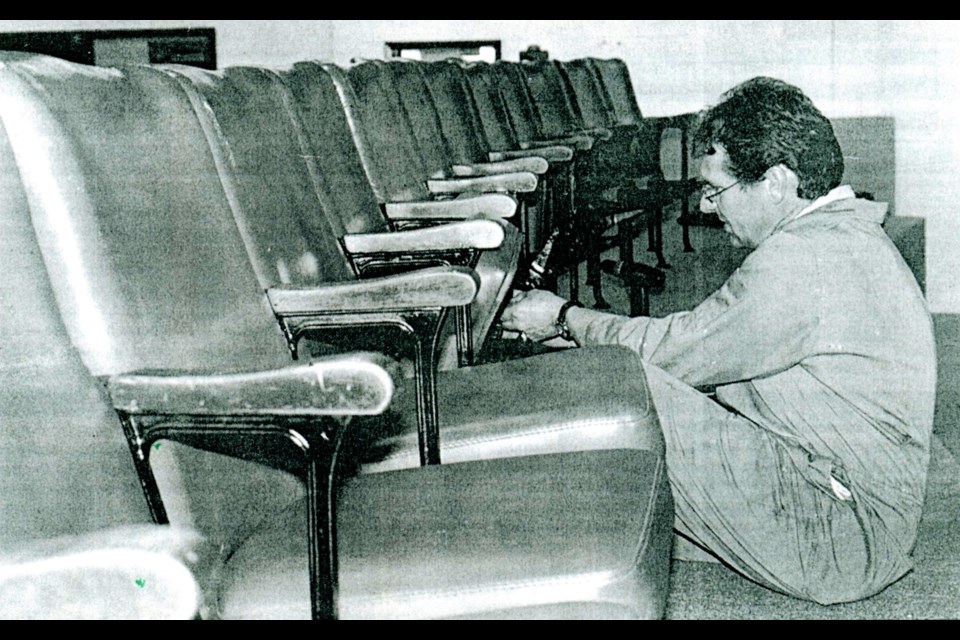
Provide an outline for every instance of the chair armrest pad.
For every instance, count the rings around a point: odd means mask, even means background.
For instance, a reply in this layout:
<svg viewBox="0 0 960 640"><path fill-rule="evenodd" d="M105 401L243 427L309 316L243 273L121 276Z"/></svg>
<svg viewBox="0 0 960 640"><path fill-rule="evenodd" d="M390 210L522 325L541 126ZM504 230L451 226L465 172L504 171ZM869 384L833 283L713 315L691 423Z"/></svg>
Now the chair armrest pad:
<svg viewBox="0 0 960 640"><path fill-rule="evenodd" d="M590 136L597 140L607 140L611 138L613 134L611 129L603 127L597 127L599 128L587 129L578 132Z"/></svg>
<svg viewBox="0 0 960 640"><path fill-rule="evenodd" d="M391 372L397 365L381 354L355 353L319 359L307 364L266 371L208 374L164 372L147 372L118 375L108 379L107 386L114 408L133 414L167 415L336 416L381 414L388 406L395 390Z"/></svg>
<svg viewBox="0 0 960 640"><path fill-rule="evenodd" d="M321 316L342 313L374 313L395 310L413 310L463 306L473 302L479 287L479 277L471 268L456 266L439 266L393 275L314 287L301 287L282 285L268 289L267 294L273 310L278 316Z"/></svg>
<svg viewBox="0 0 960 640"><path fill-rule="evenodd" d="M553 146L531 147L528 149L517 149L488 152L488 158L492 161L498 161L535 156L542 157L548 162L553 163L570 161L573 157L574 151L570 146L554 145Z"/></svg>
<svg viewBox="0 0 960 640"><path fill-rule="evenodd" d="M576 151L588 151L593 148L594 141L594 137L586 134L566 136L560 138L522 142L520 144L521 149L530 149L538 147L563 145L571 147Z"/></svg>
<svg viewBox="0 0 960 640"><path fill-rule="evenodd" d="M384 207L386 216L392 220L434 220L467 219L479 215L487 215L491 217L504 218L512 217L516 213L517 205L516 199L505 193L490 193L472 197L447 200L386 203Z"/></svg>
<svg viewBox="0 0 960 640"><path fill-rule="evenodd" d="M505 232L502 222L491 219L477 219L403 231L347 235L343 237L344 245L348 252L353 254L398 253L408 254L429 251L472 249L485 250L500 248L504 240Z"/></svg>
<svg viewBox="0 0 960 640"><path fill-rule="evenodd" d="M546 173L549 168L549 162L544 158L537 155L505 159L483 163L459 164L451 166L451 173L456 177L464 177L494 175L513 172L528 172L540 175Z"/></svg>
<svg viewBox="0 0 960 640"><path fill-rule="evenodd" d="M535 174L528 172L515 172L506 174L468 178L458 178L438 180L427 180L427 189L432 193L493 192L532 192L537 188L538 180Z"/></svg>

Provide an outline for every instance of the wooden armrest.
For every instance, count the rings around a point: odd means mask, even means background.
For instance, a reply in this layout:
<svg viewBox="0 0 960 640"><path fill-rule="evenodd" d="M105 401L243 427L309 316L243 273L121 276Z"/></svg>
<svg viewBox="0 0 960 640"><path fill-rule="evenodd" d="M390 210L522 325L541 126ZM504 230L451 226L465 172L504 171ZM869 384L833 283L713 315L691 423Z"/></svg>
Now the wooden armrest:
<svg viewBox="0 0 960 640"><path fill-rule="evenodd" d="M505 231L502 223L492 219L477 219L422 228L412 230L380 233L345 235L343 239L344 247L352 254L396 253L408 254L437 251L470 249L487 250L499 248L504 241Z"/></svg>
<svg viewBox="0 0 960 640"><path fill-rule="evenodd" d="M538 180L535 174L527 172L517 172L505 174L467 178L458 178L438 180L434 179L427 180L427 189L432 193L495 192L532 192L537 188Z"/></svg>
<svg viewBox="0 0 960 640"><path fill-rule="evenodd" d="M267 371L207 374L164 372L147 372L118 375L108 379L107 387L115 409L131 414L161 415L256 416L310 416L376 415L383 412L392 400L394 384L390 371L397 365L380 354L354 353L315 360L308 364Z"/></svg>
<svg viewBox="0 0 960 640"><path fill-rule="evenodd" d="M528 172L540 175L546 173L549 168L549 162L541 156L535 155L521 157L484 163L460 164L451 166L451 173L457 177L462 177L495 175L514 172Z"/></svg>
<svg viewBox="0 0 960 640"><path fill-rule="evenodd" d="M548 163L569 162L573 157L574 151L570 146L555 145L550 146L532 147L528 149L517 149L488 152L488 158L492 161L498 161L535 156L544 158Z"/></svg>
<svg viewBox="0 0 960 640"><path fill-rule="evenodd" d="M389 219L399 221L467 219L481 214L497 218L510 218L516 213L517 203L515 197L502 193L489 193L451 200L388 203L384 205L385 214Z"/></svg>
<svg viewBox="0 0 960 640"><path fill-rule="evenodd" d="M374 313L392 310L409 309L413 310L463 306L473 302L479 287L479 278L472 269L456 266L439 266L384 277L359 280L310 288L284 285L268 289L267 294L274 312L279 316L317 316L341 313Z"/></svg>

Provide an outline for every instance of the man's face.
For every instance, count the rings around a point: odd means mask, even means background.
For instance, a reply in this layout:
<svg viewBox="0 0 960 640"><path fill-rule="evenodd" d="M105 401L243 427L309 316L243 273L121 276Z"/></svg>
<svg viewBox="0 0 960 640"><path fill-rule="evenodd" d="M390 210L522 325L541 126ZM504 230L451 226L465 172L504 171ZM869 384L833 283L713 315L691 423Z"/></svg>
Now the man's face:
<svg viewBox="0 0 960 640"><path fill-rule="evenodd" d="M700 208L703 213L716 213L724 225L724 230L731 236L731 243L735 246L756 247L772 231L771 217L772 213L765 198L760 184L751 184L737 183L737 179L725 170L727 153L721 145L714 145L715 153L705 155L701 158L699 169L702 180L707 185L705 194L701 195ZM704 197L721 190L722 192L710 198Z"/></svg>

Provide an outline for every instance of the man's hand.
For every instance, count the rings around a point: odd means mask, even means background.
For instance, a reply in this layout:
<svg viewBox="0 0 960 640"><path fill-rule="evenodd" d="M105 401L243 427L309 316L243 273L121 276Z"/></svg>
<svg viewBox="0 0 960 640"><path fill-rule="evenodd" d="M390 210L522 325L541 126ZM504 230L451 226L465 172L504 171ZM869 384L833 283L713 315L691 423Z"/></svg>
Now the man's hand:
<svg viewBox="0 0 960 640"><path fill-rule="evenodd" d="M556 320L561 307L566 301L553 293L543 290L533 290L529 291L515 291L512 300L505 309L501 317L502 327L507 330L519 332L534 341L542 341L557 336Z"/></svg>

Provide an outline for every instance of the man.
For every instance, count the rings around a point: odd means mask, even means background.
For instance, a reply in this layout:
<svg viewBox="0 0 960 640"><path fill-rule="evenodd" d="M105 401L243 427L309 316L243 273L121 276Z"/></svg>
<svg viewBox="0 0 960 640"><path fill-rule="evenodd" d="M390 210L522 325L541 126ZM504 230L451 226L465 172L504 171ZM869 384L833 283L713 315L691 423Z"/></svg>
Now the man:
<svg viewBox="0 0 960 640"><path fill-rule="evenodd" d="M931 320L916 281L881 227L887 206L855 198L850 186L839 186L844 162L830 123L797 87L761 76L735 87L703 115L695 139L703 186L701 209L717 214L735 243L753 251L721 288L692 310L657 318L631 318L575 307L545 290L518 294L502 315L504 327L542 341L558 334L580 345L621 344L635 350L643 360L665 438L668 471L676 506L675 531L749 578L787 594L826 604L862 599L881 590L909 571L924 496L933 416L936 362ZM694 388L715 388L715 399Z"/></svg>

